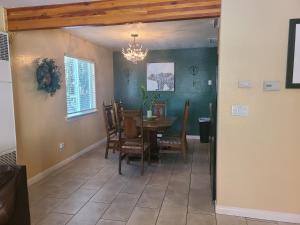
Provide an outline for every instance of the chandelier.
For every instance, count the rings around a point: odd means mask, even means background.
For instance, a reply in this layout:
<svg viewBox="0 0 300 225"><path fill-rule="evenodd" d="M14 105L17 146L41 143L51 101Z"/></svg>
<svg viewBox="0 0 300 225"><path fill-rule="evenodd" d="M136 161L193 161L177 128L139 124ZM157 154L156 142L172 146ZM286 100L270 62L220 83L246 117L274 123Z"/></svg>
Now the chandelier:
<svg viewBox="0 0 300 225"><path fill-rule="evenodd" d="M122 52L122 53L126 59L134 63L135 64L137 64L138 61L141 61L147 56L148 50L149 49L145 49L143 52L142 45L136 42L136 38L138 37L138 34L131 34L132 38L133 36L133 41L132 41L128 44L128 48L125 50L123 47Z"/></svg>

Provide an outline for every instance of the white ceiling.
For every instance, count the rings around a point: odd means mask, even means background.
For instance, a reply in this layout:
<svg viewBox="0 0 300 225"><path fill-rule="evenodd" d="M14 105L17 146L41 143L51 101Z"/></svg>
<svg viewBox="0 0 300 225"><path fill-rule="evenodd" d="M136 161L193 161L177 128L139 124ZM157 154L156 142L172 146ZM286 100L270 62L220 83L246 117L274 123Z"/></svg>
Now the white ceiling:
<svg viewBox="0 0 300 225"><path fill-rule="evenodd" d="M13 8L18 7L35 6L46 5L61 4L73 3L82 2L91 2L96 0L0 0L0 6L4 7L5 8Z"/></svg>
<svg viewBox="0 0 300 225"><path fill-rule="evenodd" d="M126 47L131 39L131 34L136 32L139 36L137 40L144 47L152 50L157 49L171 49L188 48L207 47L211 47L208 40L210 38L217 38L218 29L214 29L214 19L199 19L197 20L189 20L168 22L146 23L111 26L101 26L97 27L93 26L65 28L66 31L87 40L100 45L108 47L115 50L119 50L123 47Z"/></svg>

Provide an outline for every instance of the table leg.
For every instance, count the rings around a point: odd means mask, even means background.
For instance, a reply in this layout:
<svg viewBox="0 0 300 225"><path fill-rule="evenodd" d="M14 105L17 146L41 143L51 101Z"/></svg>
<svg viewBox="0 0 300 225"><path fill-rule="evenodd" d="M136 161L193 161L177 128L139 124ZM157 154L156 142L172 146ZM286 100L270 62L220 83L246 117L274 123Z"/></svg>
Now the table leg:
<svg viewBox="0 0 300 225"><path fill-rule="evenodd" d="M149 130L148 133L148 138L150 146L151 161L157 161L159 158L159 148L157 142L157 132L154 130Z"/></svg>

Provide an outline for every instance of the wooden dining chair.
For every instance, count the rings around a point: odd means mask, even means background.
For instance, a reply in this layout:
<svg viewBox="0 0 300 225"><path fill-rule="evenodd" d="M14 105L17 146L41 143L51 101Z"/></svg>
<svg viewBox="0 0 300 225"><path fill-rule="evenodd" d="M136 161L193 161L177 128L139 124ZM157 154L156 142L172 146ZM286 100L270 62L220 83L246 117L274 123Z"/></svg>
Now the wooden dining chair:
<svg viewBox="0 0 300 225"><path fill-rule="evenodd" d="M148 156L148 164L150 161L149 144L144 142L143 123L143 117L142 110L123 110L122 114L123 122L123 130L119 134L120 141L119 150L119 174L122 174L121 170L122 164L122 160L127 156L137 155L141 157L141 175L145 174L144 173L144 160L146 153Z"/></svg>
<svg viewBox="0 0 300 225"><path fill-rule="evenodd" d="M114 153L116 149L117 150L118 150L119 138L118 134L116 121L114 112L113 105L112 104L108 105L105 105L104 101L103 104L103 112L105 124L106 131L107 137L106 147L105 158L109 157L108 156L108 153L110 149L113 150Z"/></svg>
<svg viewBox="0 0 300 225"><path fill-rule="evenodd" d="M189 101L186 101L185 104L183 115L181 130L180 134L177 136L163 136L162 138L158 140L160 151L160 153L177 152L175 151L181 152L182 155L185 161L187 160L187 153L188 149L187 136L186 138L187 132L187 126L189 114Z"/></svg>
<svg viewBox="0 0 300 225"><path fill-rule="evenodd" d="M158 101L154 103L152 108L153 112L153 115L156 116L161 117L165 117L166 115L166 102L164 101Z"/></svg>

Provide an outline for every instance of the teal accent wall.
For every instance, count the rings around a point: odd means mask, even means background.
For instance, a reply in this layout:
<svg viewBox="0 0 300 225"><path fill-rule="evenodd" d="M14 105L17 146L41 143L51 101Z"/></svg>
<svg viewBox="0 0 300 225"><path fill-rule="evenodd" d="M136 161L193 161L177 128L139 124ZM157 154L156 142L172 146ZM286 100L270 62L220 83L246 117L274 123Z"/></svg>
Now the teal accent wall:
<svg viewBox="0 0 300 225"><path fill-rule="evenodd" d="M180 131L181 121L185 100L190 99L190 113L188 131L189 135L199 135L198 122L198 116L209 116L209 103L214 101L216 96L216 78L217 52L217 48L196 48L194 49L158 50L150 51L144 61L134 64L126 60L120 52L114 52L113 56L114 74L114 91L115 99L120 100L124 103L126 109L136 109L140 107L142 101L140 88L143 84L146 88L146 79L147 63L170 62L175 62L175 92L160 92L160 100L167 100L167 116L177 116L178 118L172 129L176 132ZM191 66L198 66L199 70L196 75L192 76ZM208 86L208 80L212 80L212 86Z"/></svg>

